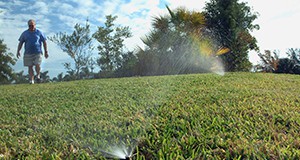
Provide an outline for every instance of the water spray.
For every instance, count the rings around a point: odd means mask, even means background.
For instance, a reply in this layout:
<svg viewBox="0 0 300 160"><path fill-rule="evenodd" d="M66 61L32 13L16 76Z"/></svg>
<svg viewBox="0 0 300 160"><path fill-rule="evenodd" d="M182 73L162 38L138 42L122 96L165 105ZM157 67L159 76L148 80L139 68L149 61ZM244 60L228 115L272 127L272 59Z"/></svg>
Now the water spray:
<svg viewBox="0 0 300 160"><path fill-rule="evenodd" d="M131 147L127 147L127 148L124 146L117 146L115 147L114 147L108 151L101 150L102 156L106 157L107 158L116 158L122 160L131 160L131 159L133 155L133 148Z"/></svg>

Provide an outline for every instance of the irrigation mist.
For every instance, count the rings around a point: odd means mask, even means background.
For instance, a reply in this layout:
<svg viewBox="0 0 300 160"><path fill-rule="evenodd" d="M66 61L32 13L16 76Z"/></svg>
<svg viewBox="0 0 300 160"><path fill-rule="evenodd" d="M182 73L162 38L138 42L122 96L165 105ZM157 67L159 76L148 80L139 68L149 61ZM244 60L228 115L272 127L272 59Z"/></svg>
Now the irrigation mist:
<svg viewBox="0 0 300 160"><path fill-rule="evenodd" d="M146 55L151 55L148 61L146 75L174 75L179 74L202 73L207 73L212 72L220 75L224 75L224 69L223 64L219 56L228 52L230 50L221 46L213 39L208 36L201 38L192 34L188 34L179 32L167 32L159 37L154 43L148 44L142 52Z"/></svg>
<svg viewBox="0 0 300 160"><path fill-rule="evenodd" d="M96 120L90 120L92 117L85 116L85 118L77 122L73 125L74 131L70 134L72 135L71 139L73 143L81 148L85 148L90 151L92 155L115 159L131 159L134 155L135 147L136 149L140 137L142 137L146 134L147 126L151 126L151 121L152 113L157 113L150 110L158 109L152 106L143 106L144 104L139 104L139 101L143 101L146 98L139 100L139 95L134 95L137 97L134 102L128 102L125 107L120 106L120 108L113 111L118 110L114 117L110 111L98 111L107 113L107 117L94 117L100 123L104 120L102 124L103 128L99 128L99 124L95 125L90 123ZM159 59L160 63L156 63L163 66L158 66L156 71L152 72L172 74L180 74L186 72L200 72L204 73L211 72L220 75L225 75L223 64L221 60L218 56L227 52L229 49L217 47L213 40L197 40L193 37L190 37L185 40L181 41L179 45L174 46L170 45L170 42L160 43L166 50L170 54L166 54ZM153 105L153 102L159 104L162 98L167 96L168 88L169 84L171 88L170 82L166 82L166 89L162 92L157 91L156 88L143 88L142 92L149 94L149 104ZM121 116L127 112L131 112L133 119L129 121L127 117L123 117ZM131 111L125 110L126 107L131 107L130 103L134 103ZM137 105L143 105L138 110L134 111ZM174 43L180 38L174 36L170 39L176 40ZM147 117L147 120L139 119L139 117ZM111 123L107 125L107 119ZM166 68L164 63L168 63ZM127 86L131 88L132 84Z"/></svg>
<svg viewBox="0 0 300 160"><path fill-rule="evenodd" d="M183 45L180 45L179 49L183 52L188 52L184 55L189 55L187 59L188 64L191 68L192 67L196 68L196 71L201 72L211 72L220 75L224 75L225 71L224 66L220 57L219 56L223 54L229 53L229 49L221 46L214 39L207 37L200 39L195 36L191 35L185 39L188 39L184 41Z"/></svg>

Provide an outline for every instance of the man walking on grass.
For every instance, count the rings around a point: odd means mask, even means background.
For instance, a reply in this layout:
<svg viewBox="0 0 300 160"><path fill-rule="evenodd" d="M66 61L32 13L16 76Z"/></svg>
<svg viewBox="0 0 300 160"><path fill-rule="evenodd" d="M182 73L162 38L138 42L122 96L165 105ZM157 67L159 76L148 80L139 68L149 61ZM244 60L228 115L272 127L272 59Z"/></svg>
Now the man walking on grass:
<svg viewBox="0 0 300 160"><path fill-rule="evenodd" d="M41 66L42 58L43 54L41 45L42 46L43 44L45 58L48 58L48 52L47 48L46 37L41 31L36 28L36 24L34 20L30 19L28 22L28 30L25 30L21 35L19 39L19 42L17 50L17 59L21 56L20 52L24 42L25 44L25 48L24 55L23 59L24 65L28 67L29 78L29 82L30 84L34 84L34 73L33 66L35 66L37 84L41 82L40 75Z"/></svg>

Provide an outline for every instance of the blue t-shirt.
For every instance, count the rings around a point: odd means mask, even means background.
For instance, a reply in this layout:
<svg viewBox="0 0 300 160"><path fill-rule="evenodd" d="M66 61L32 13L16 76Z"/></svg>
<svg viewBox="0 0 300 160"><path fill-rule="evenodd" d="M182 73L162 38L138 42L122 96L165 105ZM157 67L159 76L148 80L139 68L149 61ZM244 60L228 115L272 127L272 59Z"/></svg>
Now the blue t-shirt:
<svg viewBox="0 0 300 160"><path fill-rule="evenodd" d="M42 47L41 49L42 44L46 39L45 35L39 30L37 29L34 30L36 31L31 31L27 30L22 33L19 39L20 42L25 42L25 49L24 54L41 54L42 52Z"/></svg>

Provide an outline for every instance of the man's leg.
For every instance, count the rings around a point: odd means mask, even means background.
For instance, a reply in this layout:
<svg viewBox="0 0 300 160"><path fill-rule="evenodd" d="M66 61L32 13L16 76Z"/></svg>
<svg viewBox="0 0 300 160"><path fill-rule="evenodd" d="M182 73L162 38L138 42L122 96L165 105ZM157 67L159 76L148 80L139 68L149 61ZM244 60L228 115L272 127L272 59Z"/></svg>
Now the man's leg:
<svg viewBox="0 0 300 160"><path fill-rule="evenodd" d="M29 79L30 83L32 83L33 85L34 81L34 75L33 66L28 66Z"/></svg>
<svg viewBox="0 0 300 160"><path fill-rule="evenodd" d="M41 67L40 69L40 64L36 64L35 67L36 75L37 79L40 79L40 71Z"/></svg>
<svg viewBox="0 0 300 160"><path fill-rule="evenodd" d="M42 54L37 54L39 55L35 55L35 59L34 63L35 65L36 77L37 83L41 83L41 79L40 74L41 69L40 65L42 61Z"/></svg>

